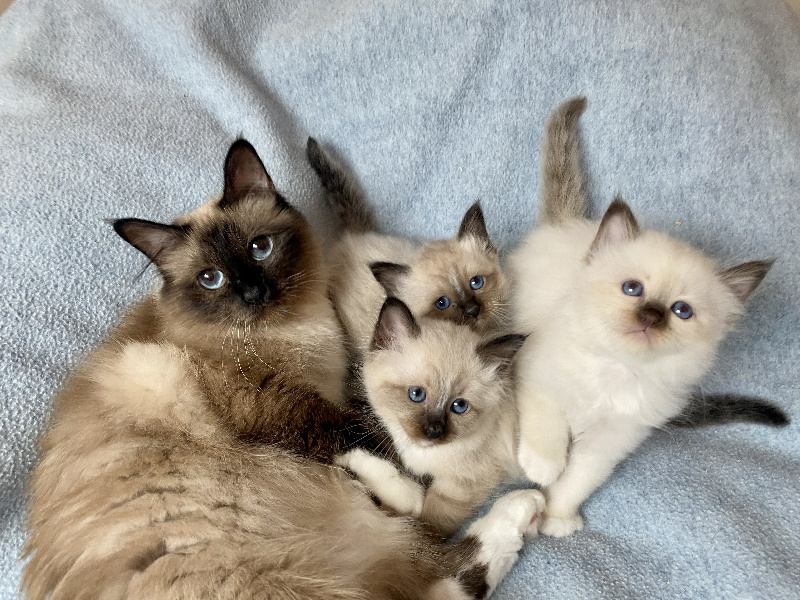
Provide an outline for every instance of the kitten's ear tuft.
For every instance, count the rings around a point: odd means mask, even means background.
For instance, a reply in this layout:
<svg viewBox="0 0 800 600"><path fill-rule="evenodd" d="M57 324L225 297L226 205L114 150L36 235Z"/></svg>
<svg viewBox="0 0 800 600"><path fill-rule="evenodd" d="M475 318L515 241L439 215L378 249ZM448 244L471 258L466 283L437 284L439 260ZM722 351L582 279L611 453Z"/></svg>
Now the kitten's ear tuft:
<svg viewBox="0 0 800 600"><path fill-rule="evenodd" d="M250 143L243 139L239 139L232 144L225 159L224 174L224 192L219 204L222 208L234 204L250 192L275 192L274 185L255 149Z"/></svg>
<svg viewBox="0 0 800 600"><path fill-rule="evenodd" d="M491 240L487 230L483 213L479 202L475 202L467 211L462 219L457 236L458 241L462 239L466 236L472 236L483 242L489 251L497 251Z"/></svg>
<svg viewBox="0 0 800 600"><path fill-rule="evenodd" d="M762 281L774 263L774 259L768 261L754 261L741 264L722 271L719 275L722 280L733 292L736 297L743 303Z"/></svg>
<svg viewBox="0 0 800 600"><path fill-rule="evenodd" d="M528 336L521 334L508 334L483 343L478 347L476 351L479 357L486 363L497 366L499 371L503 371L507 369L517 352L521 347Z"/></svg>
<svg viewBox="0 0 800 600"><path fill-rule="evenodd" d="M399 293L400 282L410 271L410 267L406 265L388 262L375 262L368 265L375 279L381 284L388 296L395 296Z"/></svg>
<svg viewBox="0 0 800 600"><path fill-rule="evenodd" d="M181 240L185 239L187 232L187 227L169 225L138 219L129 218L114 220L112 224L115 230L123 239L147 256L155 264L160 267L164 261L163 251L172 247Z"/></svg>
<svg viewBox="0 0 800 600"><path fill-rule="evenodd" d="M634 240L640 233L638 224L630 208L618 195L607 210L602 219L597 233L590 250L590 256L600 251Z"/></svg>
<svg viewBox="0 0 800 600"><path fill-rule="evenodd" d="M401 347L407 339L420 337L420 329L410 310L401 300L393 297L388 297L383 304L374 332L371 344L371 350L382 350Z"/></svg>

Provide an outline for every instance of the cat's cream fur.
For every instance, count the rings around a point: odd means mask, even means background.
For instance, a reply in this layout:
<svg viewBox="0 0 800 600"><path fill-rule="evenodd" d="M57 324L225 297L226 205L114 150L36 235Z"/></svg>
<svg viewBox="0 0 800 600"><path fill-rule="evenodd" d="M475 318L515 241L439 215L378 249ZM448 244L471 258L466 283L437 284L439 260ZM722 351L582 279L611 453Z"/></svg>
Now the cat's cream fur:
<svg viewBox="0 0 800 600"><path fill-rule="evenodd" d="M467 521L500 482L516 476L517 414L509 365L525 336L509 335L487 340L470 329L445 320L416 319L401 301L391 298L384 303L375 330L371 347L365 358L363 380L370 404L389 432L401 462L407 471L420 478L432 479L421 504L413 501L413 490L407 490L404 503L413 507L422 520L432 525L444 535L450 535ZM422 387L426 392L425 402L412 402L408 393L409 387ZM468 410L458 415L450 406L459 398L469 402Z"/></svg>
<svg viewBox="0 0 800 600"><path fill-rule="evenodd" d="M719 344L743 312L743 302L769 270L770 262L754 262L723 270L711 259L682 241L654 231L641 231L628 206L618 200L611 204L601 223L589 221L581 214L585 204L580 195L576 135L568 135L585 103L578 99L562 105L548 124L542 159L545 180L540 211L543 222L510 257L509 264L515 284L514 306L515 328L533 333L519 353L517 395L521 417L520 463L530 479L546 487L547 506L540 530L549 535L564 536L583 526L577 508L609 475L617 463L638 446L652 431L680 413L688 403L691 389L713 364ZM694 314L684 321L669 309L679 300L690 304ZM621 284L630 280L642 283L642 296L625 295Z"/></svg>
<svg viewBox="0 0 800 600"><path fill-rule="evenodd" d="M473 204L466 212L454 238L426 243L377 232L376 219L370 207L341 170L332 163L316 141L309 137L307 149L308 159L328 193L326 197L330 206L338 215L343 231L330 249L328 260L332 267L330 293L345 330L349 337L353 354L360 359L368 349L381 307L387 295L401 299L416 317L428 317L452 321L481 332L503 330L508 324L507 300L510 292L508 280L500 266L498 253L490 238L479 203ZM450 305L442 310L436 307L436 300L443 296L449 299ZM476 276L484 278L481 288L471 288L471 279Z"/></svg>
<svg viewBox="0 0 800 600"><path fill-rule="evenodd" d="M364 487L328 461L371 434L349 409L337 406L343 378L342 338L327 297L319 246L304 218L277 193L251 145L241 140L233 145L226 160L224 196L170 225L123 218L114 228L155 263L164 280L161 289L134 308L110 337L67 382L56 399L51 426L42 441L42 457L31 478L30 535L25 548L24 591L31 600L235 598L341 600L486 597L514 562L526 527L539 508L540 498L528 492L506 495L454 545L445 546L415 520L390 516L375 506ZM210 266L225 271L225 285L210 291L199 288L198 273ZM275 246L268 259L250 260L253 241L268 232Z"/></svg>

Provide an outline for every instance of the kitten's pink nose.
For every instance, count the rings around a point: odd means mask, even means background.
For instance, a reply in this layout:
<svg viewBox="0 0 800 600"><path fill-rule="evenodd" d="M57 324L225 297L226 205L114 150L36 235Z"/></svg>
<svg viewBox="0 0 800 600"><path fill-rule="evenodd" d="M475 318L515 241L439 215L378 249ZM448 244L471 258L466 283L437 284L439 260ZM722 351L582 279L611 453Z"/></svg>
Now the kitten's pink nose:
<svg viewBox="0 0 800 600"><path fill-rule="evenodd" d="M645 328L650 327L657 327L664 321L664 313L661 311L651 307L649 307L641 310L638 315L639 320Z"/></svg>

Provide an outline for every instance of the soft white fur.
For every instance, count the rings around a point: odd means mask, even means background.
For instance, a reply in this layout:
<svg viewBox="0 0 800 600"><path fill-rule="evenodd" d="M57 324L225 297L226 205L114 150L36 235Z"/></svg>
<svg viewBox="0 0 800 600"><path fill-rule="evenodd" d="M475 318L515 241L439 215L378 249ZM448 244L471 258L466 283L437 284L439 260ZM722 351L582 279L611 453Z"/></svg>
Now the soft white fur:
<svg viewBox="0 0 800 600"><path fill-rule="evenodd" d="M335 458L335 463L356 473L361 481L365 484L372 493L380 499L383 505L399 514L417 517L421 515L425 493L423 486L400 472L395 465L388 461L369 453L362 449L355 449Z"/></svg>
<svg viewBox="0 0 800 600"><path fill-rule="evenodd" d="M519 550L523 547L526 530L535 525L536 516L544 509L545 499L539 490L526 489L508 492L496 501L487 515L471 524L467 531L467 535L474 535L482 542L477 561L488 565L486 580L489 587L488 597L502 579L510 570L517 560Z"/></svg>
<svg viewBox="0 0 800 600"><path fill-rule="evenodd" d="M518 458L528 478L544 486L548 504L540 528L546 535L565 536L584 526L577 508L606 479L617 464L646 438L652 428L661 426L681 411L692 388L712 364L719 343L742 310L741 301L719 276L715 263L695 249L666 235L646 230L632 239L626 238L623 218L611 220L602 244L594 254L589 252L599 224L580 219L561 226L546 226L532 232L524 244L510 256L510 268L517 287L514 299L515 329L532 333L518 355L518 397L521 431ZM684 321L668 311L668 328L664 331L642 332L634 314L642 301L658 301L668 308L679 299L689 303L695 311L692 318ZM622 282L633 279L644 284L644 298L629 297L621 291Z"/></svg>

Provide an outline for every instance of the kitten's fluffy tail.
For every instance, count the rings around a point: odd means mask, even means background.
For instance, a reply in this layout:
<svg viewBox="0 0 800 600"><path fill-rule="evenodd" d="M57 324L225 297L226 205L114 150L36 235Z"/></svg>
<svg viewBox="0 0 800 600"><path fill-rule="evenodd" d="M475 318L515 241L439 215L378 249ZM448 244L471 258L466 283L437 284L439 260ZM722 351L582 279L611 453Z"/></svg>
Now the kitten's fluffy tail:
<svg viewBox="0 0 800 600"><path fill-rule="evenodd" d="M588 216L588 201L586 196L577 123L587 104L586 97L577 97L564 102L553 112L546 123L542 146L541 163L542 185L540 199L539 218L541 224L560 224L572 219Z"/></svg>
<svg viewBox="0 0 800 600"><path fill-rule="evenodd" d="M734 394L706 395L697 393L692 396L689 404L682 413L668 422L668 426L689 428L737 422L748 422L776 427L781 427L789 424L790 418L782 409L767 401L757 398Z"/></svg>
<svg viewBox="0 0 800 600"><path fill-rule="evenodd" d="M326 197L328 205L336 212L343 228L348 231L359 232L377 231L376 219L371 208L344 173L333 164L314 138L308 137L306 152L310 164L317 174L327 193Z"/></svg>

